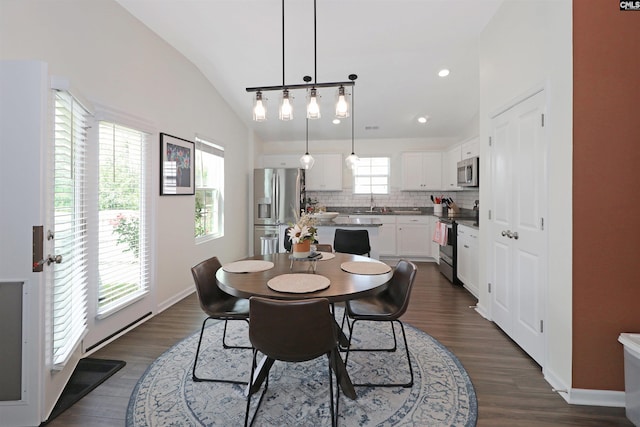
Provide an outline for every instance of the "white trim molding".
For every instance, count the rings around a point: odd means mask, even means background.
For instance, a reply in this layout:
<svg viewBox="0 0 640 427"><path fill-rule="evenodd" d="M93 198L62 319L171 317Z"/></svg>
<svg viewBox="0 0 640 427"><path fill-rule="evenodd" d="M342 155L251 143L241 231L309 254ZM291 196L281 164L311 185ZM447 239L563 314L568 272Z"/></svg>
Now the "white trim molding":
<svg viewBox="0 0 640 427"><path fill-rule="evenodd" d="M564 396L565 393L560 393L570 404L581 405L616 407L625 407L625 392L621 391L600 390L582 389L571 389L568 396Z"/></svg>

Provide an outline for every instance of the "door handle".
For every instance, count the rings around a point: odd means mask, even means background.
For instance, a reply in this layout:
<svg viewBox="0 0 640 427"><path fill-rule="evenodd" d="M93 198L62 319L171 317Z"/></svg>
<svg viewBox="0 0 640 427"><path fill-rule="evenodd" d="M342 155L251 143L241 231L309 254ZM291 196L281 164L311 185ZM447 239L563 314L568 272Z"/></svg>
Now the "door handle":
<svg viewBox="0 0 640 427"><path fill-rule="evenodd" d="M502 236L505 236L511 239L512 238L514 238L514 232L513 232L510 230L503 230L501 233ZM515 232L516 240L518 237L517 232Z"/></svg>
<svg viewBox="0 0 640 427"><path fill-rule="evenodd" d="M515 240L517 240L519 237L518 232L513 232L512 235Z"/></svg>

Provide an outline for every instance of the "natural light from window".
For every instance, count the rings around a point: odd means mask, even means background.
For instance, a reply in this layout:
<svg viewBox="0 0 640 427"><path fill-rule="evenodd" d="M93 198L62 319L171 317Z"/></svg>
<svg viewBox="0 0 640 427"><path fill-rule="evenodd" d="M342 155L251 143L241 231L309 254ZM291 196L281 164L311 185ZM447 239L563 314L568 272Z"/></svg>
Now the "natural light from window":
<svg viewBox="0 0 640 427"><path fill-rule="evenodd" d="M354 171L354 194L389 194L390 157L363 157L360 158Z"/></svg>
<svg viewBox="0 0 640 427"><path fill-rule="evenodd" d="M224 151L224 147L196 136L195 143L196 147L195 156L196 167L195 176L195 236L198 241L224 236Z"/></svg>

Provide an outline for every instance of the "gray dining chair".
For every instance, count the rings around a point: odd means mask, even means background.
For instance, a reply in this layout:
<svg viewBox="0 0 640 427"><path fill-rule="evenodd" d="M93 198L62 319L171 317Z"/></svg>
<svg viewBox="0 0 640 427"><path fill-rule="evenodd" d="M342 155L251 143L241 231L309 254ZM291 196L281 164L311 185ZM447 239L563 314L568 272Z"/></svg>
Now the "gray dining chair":
<svg viewBox="0 0 640 427"><path fill-rule="evenodd" d="M347 319L349 334L349 343L347 348L344 362L348 369L349 353L356 351L376 351L395 352L397 348L397 342L394 323L399 324L402 332L410 376L410 380L405 383L358 383L353 380L353 386L386 387L412 387L414 378L409 350L404 327L399 317L405 313L409 303L411 291L417 271L416 265L409 261L400 260L395 267L393 274L384 291L372 296L346 301L343 322ZM393 348L352 348L352 341L356 323L361 321L378 322L390 322L393 339Z"/></svg>
<svg viewBox="0 0 640 427"><path fill-rule="evenodd" d="M254 348L250 381L255 378L258 352L271 359L271 364L276 360L288 362L302 362L312 360L324 355L328 357L329 392L332 426L337 426L337 415L340 392L340 372L344 370L337 344L337 326L330 311L328 298L316 298L300 300L277 300L259 297L250 297L249 338ZM249 423L249 416L252 394L258 390L249 389L245 417L245 427L253 424L269 384L269 375L267 371L262 392L252 418ZM333 372L336 376L336 396L334 408Z"/></svg>
<svg viewBox="0 0 640 427"><path fill-rule="evenodd" d="M241 349L252 349L252 346L239 346L229 345L225 342L227 327L227 322L231 320L240 320L248 322L249 316L249 300L232 296L222 291L217 285L216 272L222 266L216 256L201 262L191 269L195 284L199 303L201 308L207 316L203 322L197 347L192 373L192 379L197 382L203 381L216 382L239 384L246 384L245 381L223 379L201 378L196 375L196 369L200 352L203 335L207 321L214 319L224 320L224 325L222 343L224 349L238 348Z"/></svg>

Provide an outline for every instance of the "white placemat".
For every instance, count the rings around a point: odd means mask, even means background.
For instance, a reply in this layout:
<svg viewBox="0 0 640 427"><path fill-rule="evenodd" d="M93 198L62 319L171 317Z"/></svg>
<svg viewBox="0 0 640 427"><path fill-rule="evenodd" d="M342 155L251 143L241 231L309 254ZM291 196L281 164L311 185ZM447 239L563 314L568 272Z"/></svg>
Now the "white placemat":
<svg viewBox="0 0 640 427"><path fill-rule="evenodd" d="M322 255L322 257L318 260L329 260L335 258L335 254L333 253L328 252L324 252L320 251L319 253L323 254Z"/></svg>
<svg viewBox="0 0 640 427"><path fill-rule="evenodd" d="M388 273L391 269L391 267L385 263L379 262L353 261L348 262L341 263L341 269L350 273L372 275Z"/></svg>
<svg viewBox="0 0 640 427"><path fill-rule="evenodd" d="M268 270L274 267L274 263L269 261L259 260L242 260L223 265L222 267L224 271L232 273L243 273L258 272Z"/></svg>
<svg viewBox="0 0 640 427"><path fill-rule="evenodd" d="M267 286L271 289L279 292L294 293L306 293L313 292L325 289L329 287L330 281L327 277L315 274L295 273L285 274L274 277L267 282Z"/></svg>

